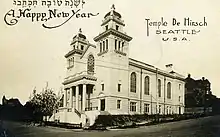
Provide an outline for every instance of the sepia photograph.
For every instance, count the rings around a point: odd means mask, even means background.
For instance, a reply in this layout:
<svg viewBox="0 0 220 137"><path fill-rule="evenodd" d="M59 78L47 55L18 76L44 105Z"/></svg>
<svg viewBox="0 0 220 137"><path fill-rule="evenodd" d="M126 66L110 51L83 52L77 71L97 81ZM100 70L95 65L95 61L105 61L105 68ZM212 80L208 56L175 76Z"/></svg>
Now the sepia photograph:
<svg viewBox="0 0 220 137"><path fill-rule="evenodd" d="M171 0L166 1L160 0L151 1L147 0L48 0L1 0L0 9L0 119L0 137L87 137L213 137L220 137L220 60L220 44L220 29L219 24L220 18L220 2L216 0L187 0L183 1Z"/></svg>

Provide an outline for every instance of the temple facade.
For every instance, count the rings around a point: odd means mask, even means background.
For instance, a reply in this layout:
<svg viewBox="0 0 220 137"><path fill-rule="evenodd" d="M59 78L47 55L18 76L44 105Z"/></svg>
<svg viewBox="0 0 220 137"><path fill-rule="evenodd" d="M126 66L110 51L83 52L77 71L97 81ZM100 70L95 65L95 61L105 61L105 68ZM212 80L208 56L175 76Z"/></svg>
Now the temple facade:
<svg viewBox="0 0 220 137"><path fill-rule="evenodd" d="M146 63L130 58L129 57L129 42L133 39L123 31L125 24L120 14L116 12L114 6L113 6L110 12L106 14L101 24L102 31L94 38L95 44L90 43L80 29L78 34L74 36L70 45L71 49L65 56L67 63L67 75L63 83L65 89L62 96L62 104L53 116L52 115L53 120L57 120L61 122L70 123L80 123L84 124L88 123L91 125L97 115L114 114L180 114L184 113L184 88L185 84L183 76L171 70L169 71L162 70ZM173 65L169 65L166 67L170 67Z"/></svg>

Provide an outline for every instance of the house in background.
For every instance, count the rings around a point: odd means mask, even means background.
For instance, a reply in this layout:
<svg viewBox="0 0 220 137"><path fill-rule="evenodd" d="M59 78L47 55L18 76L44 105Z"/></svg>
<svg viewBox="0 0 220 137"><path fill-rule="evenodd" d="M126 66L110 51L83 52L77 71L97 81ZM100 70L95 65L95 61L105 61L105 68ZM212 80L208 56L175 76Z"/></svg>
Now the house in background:
<svg viewBox="0 0 220 137"><path fill-rule="evenodd" d="M92 125L98 115L113 114L111 115L124 114L184 114L185 77L171 70L167 71L159 69L154 66L148 64L131 58L129 58L129 47L134 45L129 45L129 43L133 38L125 33L124 31L125 24L120 13L116 12L114 7L105 15L101 25L102 31L94 38L95 44L90 43L80 29L79 33L73 37L73 39L70 45L70 51L65 56L67 63L67 75L63 83L65 89L62 98L63 104L50 119L52 121L58 121L66 123L72 123L77 124L82 123L83 125L88 124ZM171 68L172 64L166 67Z"/></svg>
<svg viewBox="0 0 220 137"><path fill-rule="evenodd" d="M211 91L211 84L208 79L205 79L205 77L201 77L203 78L201 79L196 80L192 78L191 77L190 73L187 78L185 80L186 84L185 85L185 113L206 113L211 114L209 113L215 114L220 112L218 107L220 104L219 99L214 96Z"/></svg>
<svg viewBox="0 0 220 137"><path fill-rule="evenodd" d="M18 107L22 107L23 106L17 98L6 99L6 98L7 97L3 96L2 101L2 105L5 106Z"/></svg>

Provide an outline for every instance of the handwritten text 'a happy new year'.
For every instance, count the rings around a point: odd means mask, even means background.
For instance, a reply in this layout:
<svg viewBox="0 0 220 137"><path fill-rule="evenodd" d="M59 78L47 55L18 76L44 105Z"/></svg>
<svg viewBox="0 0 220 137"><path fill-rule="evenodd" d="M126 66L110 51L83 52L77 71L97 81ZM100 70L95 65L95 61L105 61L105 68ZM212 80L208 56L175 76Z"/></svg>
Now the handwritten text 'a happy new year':
<svg viewBox="0 0 220 137"><path fill-rule="evenodd" d="M89 18L97 16L99 13L86 12L82 11L85 1L83 0L14 0L13 5L18 7L18 9L10 9L6 14L4 17L4 20L6 24L12 26L17 24L20 19L28 19L32 21L30 22L43 22L42 26L45 28L49 28L50 29L59 27L63 25L68 22L71 18L82 19ZM48 24L53 24L50 20L59 19L60 19L64 21L56 25L47 25L48 21L50 21L51 22ZM44 9L46 8L46 11L43 11L36 12L35 7L40 7ZM69 9L67 10L63 10L61 9Z"/></svg>

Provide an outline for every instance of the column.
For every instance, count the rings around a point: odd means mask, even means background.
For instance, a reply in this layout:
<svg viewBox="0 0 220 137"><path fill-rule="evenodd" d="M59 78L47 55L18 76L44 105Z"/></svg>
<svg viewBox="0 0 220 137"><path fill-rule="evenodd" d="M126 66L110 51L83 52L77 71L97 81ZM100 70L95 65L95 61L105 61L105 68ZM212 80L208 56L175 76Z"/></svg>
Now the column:
<svg viewBox="0 0 220 137"><path fill-rule="evenodd" d="M75 107L76 105L76 110L80 109L79 108L79 86L77 84L76 89L76 104Z"/></svg>
<svg viewBox="0 0 220 137"><path fill-rule="evenodd" d="M82 97L83 95L82 104L82 111L85 111L86 105L86 84L83 84L83 93Z"/></svg>
<svg viewBox="0 0 220 137"><path fill-rule="evenodd" d="M71 86L70 88L70 108L74 107L73 106L73 93L72 95L73 91Z"/></svg>
<svg viewBox="0 0 220 137"><path fill-rule="evenodd" d="M66 107L67 105L67 90L65 88L64 93L64 101L63 99L64 103L63 101L63 107Z"/></svg>

